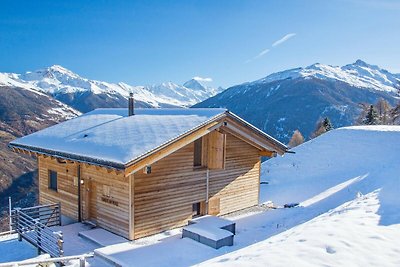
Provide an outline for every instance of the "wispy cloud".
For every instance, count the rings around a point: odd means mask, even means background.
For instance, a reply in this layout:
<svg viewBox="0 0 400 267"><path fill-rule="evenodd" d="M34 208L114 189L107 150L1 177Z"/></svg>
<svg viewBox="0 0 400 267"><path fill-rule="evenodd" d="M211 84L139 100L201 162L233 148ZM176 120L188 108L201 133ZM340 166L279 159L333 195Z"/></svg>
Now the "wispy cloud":
<svg viewBox="0 0 400 267"><path fill-rule="evenodd" d="M252 58L245 61L245 63L248 63L263 56L269 52L271 50L269 49L264 49L264 50L259 53L259 54Z"/></svg>
<svg viewBox="0 0 400 267"><path fill-rule="evenodd" d="M201 82L212 82L213 80L213 79L209 77L206 78L202 77L196 76L192 78L195 80Z"/></svg>
<svg viewBox="0 0 400 267"><path fill-rule="evenodd" d="M288 33L280 39L276 41L272 44L272 48L267 48L263 50L257 55L256 56L245 61L246 64L252 62L252 61L262 57L266 54L271 51L271 49L285 42L296 35L296 33Z"/></svg>
<svg viewBox="0 0 400 267"><path fill-rule="evenodd" d="M265 49L262 51L256 56L253 58L255 59L259 58L263 56L269 52L271 50L269 49Z"/></svg>
<svg viewBox="0 0 400 267"><path fill-rule="evenodd" d="M272 44L272 47L275 47L285 42L296 35L296 33L291 33L287 34L280 39L276 41Z"/></svg>

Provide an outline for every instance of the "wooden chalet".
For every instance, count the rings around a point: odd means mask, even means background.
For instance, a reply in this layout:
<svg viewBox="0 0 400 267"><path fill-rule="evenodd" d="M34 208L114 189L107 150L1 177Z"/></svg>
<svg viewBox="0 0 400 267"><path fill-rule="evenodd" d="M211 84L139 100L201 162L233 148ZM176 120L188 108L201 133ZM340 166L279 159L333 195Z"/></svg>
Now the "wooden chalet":
<svg viewBox="0 0 400 267"><path fill-rule="evenodd" d="M39 177L39 204L61 203L61 212L64 217L74 221L90 221L103 228L131 240L143 237L184 225L194 217L207 214L222 215L256 205L259 200L260 165L261 156L272 157L286 152L287 147L265 133L225 109L137 109L133 115L133 104L128 111L124 109L98 109L78 117L18 139L8 144L13 151L37 156Z"/></svg>

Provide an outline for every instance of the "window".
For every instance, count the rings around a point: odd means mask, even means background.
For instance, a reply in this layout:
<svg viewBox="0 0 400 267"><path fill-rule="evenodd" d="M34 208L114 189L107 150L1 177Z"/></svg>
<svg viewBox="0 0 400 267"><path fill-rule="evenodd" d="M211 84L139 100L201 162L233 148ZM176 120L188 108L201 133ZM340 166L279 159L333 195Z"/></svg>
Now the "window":
<svg viewBox="0 0 400 267"><path fill-rule="evenodd" d="M193 166L196 167L201 167L202 165L202 138L198 138L194 143L194 159Z"/></svg>
<svg viewBox="0 0 400 267"><path fill-rule="evenodd" d="M49 186L48 184L49 189L56 191L57 191L57 172L55 171L49 170L48 178Z"/></svg>
<svg viewBox="0 0 400 267"><path fill-rule="evenodd" d="M198 203L194 203L192 207L192 215L193 219L195 217L197 217L201 215L201 204L199 201Z"/></svg>

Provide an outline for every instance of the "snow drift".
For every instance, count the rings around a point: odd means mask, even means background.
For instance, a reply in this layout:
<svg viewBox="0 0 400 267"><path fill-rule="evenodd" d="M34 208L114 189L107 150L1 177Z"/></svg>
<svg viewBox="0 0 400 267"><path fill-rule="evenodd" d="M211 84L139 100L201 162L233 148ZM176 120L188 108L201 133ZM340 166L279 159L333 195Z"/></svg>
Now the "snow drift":
<svg viewBox="0 0 400 267"><path fill-rule="evenodd" d="M265 222L285 211L286 215L280 218L281 225L289 230L270 237L267 230L265 240L228 254L203 262L205 266L216 265L245 266L400 266L400 202L398 198L400 191L400 126L358 126L343 128L331 131L294 149L297 154L287 154L282 158L276 158L266 162L262 166L262 180L269 185L263 185L261 199L265 201L269 200L278 205L295 202L299 202L301 207L290 209L279 209L265 214Z"/></svg>

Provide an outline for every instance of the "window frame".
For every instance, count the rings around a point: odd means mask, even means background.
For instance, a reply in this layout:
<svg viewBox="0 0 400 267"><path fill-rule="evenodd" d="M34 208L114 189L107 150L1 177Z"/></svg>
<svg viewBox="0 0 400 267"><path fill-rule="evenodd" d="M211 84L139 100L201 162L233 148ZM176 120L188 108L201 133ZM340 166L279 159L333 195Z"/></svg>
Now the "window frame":
<svg viewBox="0 0 400 267"><path fill-rule="evenodd" d="M48 169L48 189L52 190L53 191L58 192L58 173L56 171ZM55 176L55 180L53 180L54 178L54 174ZM55 185L54 183L55 181Z"/></svg>
<svg viewBox="0 0 400 267"><path fill-rule="evenodd" d="M192 218L196 218L202 216L202 207L201 202L197 202L192 204Z"/></svg>
<svg viewBox="0 0 400 267"><path fill-rule="evenodd" d="M204 167L203 160L203 138L200 138L194 141L193 160L193 166L195 169Z"/></svg>

